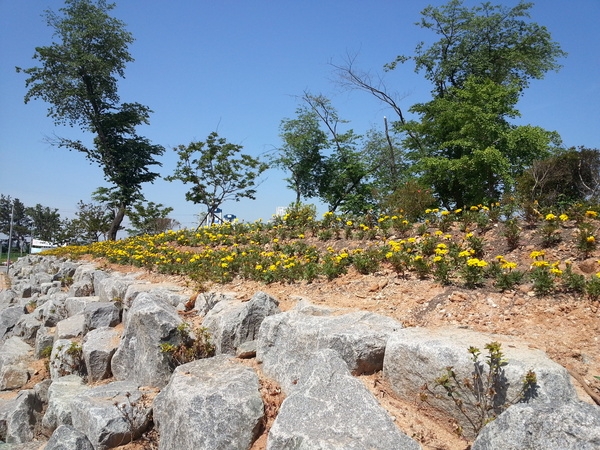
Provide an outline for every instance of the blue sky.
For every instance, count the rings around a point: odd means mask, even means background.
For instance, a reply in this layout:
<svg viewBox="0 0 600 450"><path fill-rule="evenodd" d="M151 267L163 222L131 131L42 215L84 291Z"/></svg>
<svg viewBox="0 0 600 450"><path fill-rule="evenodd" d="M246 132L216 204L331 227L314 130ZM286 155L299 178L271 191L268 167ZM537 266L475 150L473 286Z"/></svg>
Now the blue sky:
<svg viewBox="0 0 600 450"><path fill-rule="evenodd" d="M154 0L118 1L112 15L124 21L136 40L129 50L136 60L127 67L126 77L119 85L120 100L145 104L153 110L149 125L140 130L140 134L167 148L159 171L166 176L173 172L177 159L172 147L204 139L214 130L229 141L245 146L243 151L258 157L279 147L279 126L282 119L292 117L304 90L328 96L342 118L350 121L349 126L360 135L373 127L381 128L384 116L394 119L393 113L367 94L341 90L330 62L341 64L349 54L356 57L355 66L383 76L389 89L397 92L405 110L416 102L429 100L430 85L408 65L383 75L382 67L400 54L411 54L419 40L430 42L436 37L414 25L426 5L441 5L446 1L384 0L306 0L302 1L180 0L170 2ZM34 47L52 44L52 31L41 16L45 9L58 10L64 2L56 0L0 0L0 193L19 199L27 206L42 205L57 208L63 217L73 217L78 201L90 202L93 190L106 185L100 168L89 164L82 154L52 147L44 139L48 136L80 137L79 130L57 126L46 116L48 105L38 99L24 105L25 75L16 73L14 67L33 67ZM539 0L531 10L533 20L546 27L569 55L561 61L563 68L531 83L518 106L523 117L518 121L558 131L566 146L600 147L600 0ZM282 171L270 170L264 174L256 199L226 203L222 210L246 221L270 218L278 206L285 206L294 200L294 193L286 188ZM175 208L171 216L184 226L195 227L201 207L185 200L186 185L160 180L144 186L146 199ZM502 0L493 2L513 6L518 2ZM471 6L481 2L465 1Z"/></svg>

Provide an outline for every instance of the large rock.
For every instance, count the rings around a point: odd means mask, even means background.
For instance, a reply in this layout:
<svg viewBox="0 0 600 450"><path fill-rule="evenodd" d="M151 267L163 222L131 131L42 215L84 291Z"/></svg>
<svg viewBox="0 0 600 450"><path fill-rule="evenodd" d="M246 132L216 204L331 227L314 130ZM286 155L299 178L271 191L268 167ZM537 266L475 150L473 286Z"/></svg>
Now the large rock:
<svg viewBox="0 0 600 450"><path fill-rule="evenodd" d="M68 375L53 381L48 390L48 406L42 420L42 426L50 433L62 425L72 425L72 420L71 403L73 398L89 389L84 383L82 378L76 375Z"/></svg>
<svg viewBox="0 0 600 450"><path fill-rule="evenodd" d="M112 274L111 276L103 278L96 277L94 285L95 289L95 294L99 296L101 302L115 302L122 303L125 297L129 285L135 283L135 279L130 276L128 277L117 274Z"/></svg>
<svg viewBox="0 0 600 450"><path fill-rule="evenodd" d="M27 341L32 341L34 340L38 330L42 326L42 322L37 319L31 314L25 314L20 317L13 330L13 334L22 338Z"/></svg>
<svg viewBox="0 0 600 450"><path fill-rule="evenodd" d="M25 313L25 311L23 307L19 305L13 305L15 306L10 306L0 311L0 340L11 333L11 332L20 319Z"/></svg>
<svg viewBox="0 0 600 450"><path fill-rule="evenodd" d="M85 337L82 345L83 357L85 364L89 382L94 382L111 376L111 360L119 345L120 341L120 333L114 329L106 327L107 328L100 328L90 331Z"/></svg>
<svg viewBox="0 0 600 450"><path fill-rule="evenodd" d="M22 390L15 399L5 403L0 404L0 441L4 441L7 443L25 443L33 440L34 434L34 430L39 412L41 412L42 406L33 390Z"/></svg>
<svg viewBox="0 0 600 450"><path fill-rule="evenodd" d="M583 402L568 402L566 403L552 403L518 404L510 407L495 420L491 422L483 428L473 445L471 450L595 450L600 449L600 408Z"/></svg>
<svg viewBox="0 0 600 450"><path fill-rule="evenodd" d="M238 347L245 342L253 341L257 338L260 327L264 319L271 315L279 313L278 301L263 292L258 292L247 302L242 302L234 299L218 302L208 313L201 324L208 329L212 338L212 342L215 346L216 354L235 354Z"/></svg>
<svg viewBox="0 0 600 450"><path fill-rule="evenodd" d="M222 355L212 358L194 361L178 367L167 385L156 398L153 405L154 418L160 433L160 450L203 449L207 450L220 449L243 450L249 448L260 433L264 412L264 407L259 390L258 377L253 370L238 363L226 356Z"/></svg>
<svg viewBox="0 0 600 450"><path fill-rule="evenodd" d="M66 339L58 339L54 342L50 358L50 362L49 367L51 379L54 380L61 377L74 374L77 375L85 375L85 365L83 359L81 346L78 342Z"/></svg>
<svg viewBox="0 0 600 450"><path fill-rule="evenodd" d="M71 404L73 428L85 434L96 450L103 450L125 444L138 438L148 427L151 411L144 403L143 394L138 388L136 383L121 381L98 386L90 389L72 399Z"/></svg>
<svg viewBox="0 0 600 450"><path fill-rule="evenodd" d="M161 344L168 343L179 346L181 336L177 329L183 322L176 312L175 308L149 293L142 293L135 299L128 317L121 342L112 359L111 366L112 372L117 380L131 380L142 385L162 388L168 381L172 370L168 356L161 351Z"/></svg>
<svg viewBox="0 0 600 450"><path fill-rule="evenodd" d="M55 327L58 322L67 318L69 315L65 306L66 299L69 297L64 293L58 293L51 296L45 301L37 307L33 313L35 317L48 327Z"/></svg>
<svg viewBox="0 0 600 450"><path fill-rule="evenodd" d="M56 429L48 441L43 450L94 450L93 446L86 436L86 435L71 427L66 425L62 425Z"/></svg>
<svg viewBox="0 0 600 450"><path fill-rule="evenodd" d="M347 364L353 374L371 373L382 369L385 349L389 336L402 328L402 324L390 318L369 312L354 312L341 315L312 315L312 311L320 314L324 311L313 311L309 308L305 312L296 310L267 317L263 322L259 332L256 358L263 363L263 370L266 375L277 380L286 393L294 383L305 360L315 351L327 348L335 350Z"/></svg>
<svg viewBox="0 0 600 450"><path fill-rule="evenodd" d="M120 323L120 309L112 302L107 302L102 301L91 303L85 306L83 313L85 317L86 330L91 330L103 327L114 327Z"/></svg>
<svg viewBox="0 0 600 450"><path fill-rule="evenodd" d="M472 345L481 351L480 359L484 375L488 373L488 366L484 363L487 352L484 345L496 341L500 342L508 364L502 367L500 383L496 388L499 402L518 401L524 378L529 369L535 371L537 378L537 385L534 391L529 393L527 401L534 402L564 402L577 398L566 369L551 360L541 351L529 348L526 344L508 336L493 335L456 328L447 327L437 329L407 328L393 334L389 339L384 362L384 375L397 395L407 400L416 400L421 393L421 389L426 383L430 389L434 389L434 380L445 373L445 368L452 366L458 380L471 379L475 369L472 355L467 351ZM474 430L453 402L446 394L442 387L437 387L433 392L441 395L428 395L428 403L448 417L454 418L463 429L467 437L474 437ZM465 401L464 406L466 411L472 418L479 412Z"/></svg>
<svg viewBox="0 0 600 450"><path fill-rule="evenodd" d="M96 296L90 296L86 297L70 297L66 298L65 303L65 307L69 316L73 316L77 314L83 313L86 306L91 303L100 301L100 297Z"/></svg>
<svg viewBox="0 0 600 450"><path fill-rule="evenodd" d="M306 361L294 387L282 404L268 436L267 450L282 450L286 449L305 450L384 450L419 449L420 445L398 429L391 417L378 403L362 382L351 375L346 364L335 351L327 349L319 352Z"/></svg>
<svg viewBox="0 0 600 450"><path fill-rule="evenodd" d="M18 337L11 337L4 342L0 347L0 390L17 389L22 387L29 381L30 375L28 365L32 360L33 352L33 348Z"/></svg>
<svg viewBox="0 0 600 450"><path fill-rule="evenodd" d="M56 339L69 339L74 338L81 337L85 334L86 330L86 318L84 314L80 313L62 320L56 324Z"/></svg>

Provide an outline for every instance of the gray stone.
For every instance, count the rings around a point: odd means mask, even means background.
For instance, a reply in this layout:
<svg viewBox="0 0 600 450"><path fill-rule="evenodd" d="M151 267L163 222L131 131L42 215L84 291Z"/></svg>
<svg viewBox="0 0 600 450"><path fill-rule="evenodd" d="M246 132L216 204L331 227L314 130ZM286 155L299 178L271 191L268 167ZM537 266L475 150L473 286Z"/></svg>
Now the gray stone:
<svg viewBox="0 0 600 450"><path fill-rule="evenodd" d="M391 334L402 328L402 324L390 318L369 312L354 312L340 315L316 316L294 310L267 317L263 322L259 333L256 360L263 363L262 368L266 375L277 380L286 393L306 359L317 350L328 348L335 350L344 360L353 374L369 373L381 370L387 341Z"/></svg>
<svg viewBox="0 0 600 450"><path fill-rule="evenodd" d="M9 335L10 335L13 329L21 317L21 316L25 314L25 310L23 306L17 305L13 305L15 306L10 306L0 311L0 340Z"/></svg>
<svg viewBox="0 0 600 450"><path fill-rule="evenodd" d="M52 281L48 282L42 283L40 285L40 294L45 295L52 289L59 288L60 290L61 285L61 281Z"/></svg>
<svg viewBox="0 0 600 450"><path fill-rule="evenodd" d="M65 303L65 307L67 311L68 316L73 316L77 314L83 313L86 306L91 303L100 301L100 297L96 296L88 296L86 297L70 297L66 298Z"/></svg>
<svg viewBox="0 0 600 450"><path fill-rule="evenodd" d="M117 302L122 303L128 288L131 284L135 283L135 279L114 274L111 276L97 280L94 284L95 288L95 292L100 298L100 302Z"/></svg>
<svg viewBox="0 0 600 450"><path fill-rule="evenodd" d="M103 327L114 327L120 323L120 309L112 302L107 302L102 301L91 303L85 306L83 314L85 317L86 330L91 330Z"/></svg>
<svg viewBox="0 0 600 450"><path fill-rule="evenodd" d="M82 357L80 344L75 341L64 339L58 339L54 342L50 358L50 371L51 379L54 380L67 375L81 375L85 374L85 365Z"/></svg>
<svg viewBox="0 0 600 450"><path fill-rule="evenodd" d="M41 412L42 406L38 400L33 390L21 390L15 399L1 405L0 408L0 439L8 443L22 443L32 441L34 437L34 429L39 412Z"/></svg>
<svg viewBox="0 0 600 450"><path fill-rule="evenodd" d="M237 347L236 353L236 357L242 359L247 359L256 357L257 341L255 340L251 341L244 342L244 343Z"/></svg>
<svg viewBox="0 0 600 450"><path fill-rule="evenodd" d="M160 435L160 450L177 450L188 448L212 450L217 449L249 449L254 441L260 433L264 412L264 407L259 390L258 377L252 369L235 362L232 358L222 355L216 357L192 362L178 367L167 385L156 398L153 404L154 416Z"/></svg>
<svg viewBox="0 0 600 450"><path fill-rule="evenodd" d="M20 317L13 330L13 335L21 337L24 339L30 341L34 340L38 330L42 326L42 322L40 321L31 314L25 314Z"/></svg>
<svg viewBox="0 0 600 450"><path fill-rule="evenodd" d="M446 327L437 329L409 328L401 330L390 337L385 355L384 374L394 392L402 398L415 401L419 396L423 385L427 383L430 388L434 388L434 380L444 374L446 367L452 366L459 380L471 379L475 367L471 354L466 350L472 346L478 348L481 352L480 360L484 366L484 375L488 372L485 364L486 344L497 341L502 344L501 349L508 363L502 370L502 383L497 388L500 399L518 402L524 376L530 370L534 370L537 376L537 386L527 400L531 402L564 402L577 398L568 374L564 368L551 360L543 352L530 348L525 344L512 337L480 333L464 329ZM438 387L435 392L443 395L438 396L428 395L428 403L448 417L453 418L463 427L466 437L473 438L473 429L442 388ZM468 414L473 418L477 411L465 402L464 406Z"/></svg>
<svg viewBox="0 0 600 450"><path fill-rule="evenodd" d="M316 353L305 363L291 392L282 403L278 414L268 435L267 450L282 450L286 449L305 450L365 450L376 449L380 450L421 449L420 445L399 430L390 416L378 403L362 382L351 375L346 364L334 350L326 349Z"/></svg>
<svg viewBox="0 0 600 450"><path fill-rule="evenodd" d="M72 399L71 404L73 427L87 436L96 450L103 450L125 444L139 437L148 428L151 410L143 405L143 394L135 383L121 381L95 387L88 390Z"/></svg>
<svg viewBox="0 0 600 450"><path fill-rule="evenodd" d="M183 288L174 284L161 284L159 287L155 284L141 282L136 280L136 282L129 285L123 298L123 306L129 309L138 295L145 292L150 293L162 299L173 306L177 306L179 303L189 301L190 294L186 295Z"/></svg>
<svg viewBox="0 0 600 450"><path fill-rule="evenodd" d="M38 306L33 313L36 318L42 322L44 326L53 327L60 321L65 319L69 316L65 307L65 303L67 296L65 293L58 293L52 295L48 300Z"/></svg>
<svg viewBox="0 0 600 450"><path fill-rule="evenodd" d="M49 355L44 355L45 349L53 346L55 334L55 329L43 326L38 329L36 334L34 354L36 358L40 358Z"/></svg>
<svg viewBox="0 0 600 450"><path fill-rule="evenodd" d="M12 289L8 288L10 289L6 289L0 290L0 309L3 309L15 303L18 303L18 296L16 292Z"/></svg>
<svg viewBox="0 0 600 450"><path fill-rule="evenodd" d="M83 348L83 357L85 364L89 382L93 382L110 377L112 375L111 370L111 359L119 345L120 341L120 333L112 328L98 328L87 333L83 341L82 350Z"/></svg>
<svg viewBox="0 0 600 450"><path fill-rule="evenodd" d="M263 292L258 292L247 302L242 302L235 300L220 301L208 312L203 321L202 325L207 328L211 335L216 354L235 354L238 347L245 342L255 340L263 320L267 317L279 313L278 301Z"/></svg>
<svg viewBox="0 0 600 450"><path fill-rule="evenodd" d="M72 420L71 403L73 398L89 389L84 383L82 378L76 375L68 375L53 381L48 390L48 406L46 411L42 420L42 425L46 431L51 432L62 425L72 425Z"/></svg>
<svg viewBox="0 0 600 450"><path fill-rule="evenodd" d="M217 304L222 301L235 301L236 298L234 293L212 292L198 294L195 303L194 308L200 316L204 316Z"/></svg>
<svg viewBox="0 0 600 450"><path fill-rule="evenodd" d="M34 385L34 391L37 397L41 403L47 405L48 401L48 392L49 388L52 383L52 379L46 379Z"/></svg>
<svg viewBox="0 0 600 450"><path fill-rule="evenodd" d="M135 299L129 314L121 342L111 361L111 369L114 376L117 380L130 380L145 386L152 386L161 388L166 385L171 374L170 360L167 355L161 352L160 345L164 343L179 344L180 338L177 328L183 322L173 307L149 293L142 293Z"/></svg>
<svg viewBox="0 0 600 450"><path fill-rule="evenodd" d="M68 339L80 337L84 335L86 331L86 317L82 314L77 314L67 318L60 321L56 324L56 339Z"/></svg>
<svg viewBox="0 0 600 450"><path fill-rule="evenodd" d="M11 337L4 342L0 348L0 390L16 389L20 388L26 384L30 377L27 363L31 362L33 354L33 348L18 337Z"/></svg>
<svg viewBox="0 0 600 450"><path fill-rule="evenodd" d="M552 403L518 404L510 407L495 420L486 425L479 434L473 445L471 450L595 450L600 449L600 408L589 404L577 401L578 402Z"/></svg>
<svg viewBox="0 0 600 450"><path fill-rule="evenodd" d="M66 425L62 425L56 429L48 441L47 445L44 448L44 450L94 450L93 446L86 436L86 435L71 427Z"/></svg>

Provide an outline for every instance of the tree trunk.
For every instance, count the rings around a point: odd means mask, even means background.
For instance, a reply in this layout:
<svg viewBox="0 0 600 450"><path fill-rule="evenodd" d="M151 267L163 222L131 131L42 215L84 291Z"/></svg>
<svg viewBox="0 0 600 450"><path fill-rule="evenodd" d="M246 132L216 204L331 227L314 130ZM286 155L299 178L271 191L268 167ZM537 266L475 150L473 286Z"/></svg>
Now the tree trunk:
<svg viewBox="0 0 600 450"><path fill-rule="evenodd" d="M125 215L126 209L124 205L120 205L118 210L111 224L108 234L108 240L116 240L117 233L123 220Z"/></svg>

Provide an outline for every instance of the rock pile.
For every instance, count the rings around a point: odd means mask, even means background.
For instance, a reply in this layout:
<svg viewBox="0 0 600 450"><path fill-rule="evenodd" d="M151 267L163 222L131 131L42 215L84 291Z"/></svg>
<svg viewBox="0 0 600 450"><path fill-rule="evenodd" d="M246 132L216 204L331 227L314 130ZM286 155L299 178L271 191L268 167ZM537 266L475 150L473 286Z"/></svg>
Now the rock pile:
<svg viewBox="0 0 600 450"><path fill-rule="evenodd" d="M281 313L277 300L260 291L245 302L223 293L200 294L192 311L182 314L190 295L177 285L154 285L140 281L135 274L125 275L99 270L93 265L39 256L21 258L10 270L11 288L0 291L0 391L0 441L9 449L109 449L137 439L153 425L158 431L160 449L250 449L267 421L257 373L239 358L256 357L263 373L280 385L286 397L267 436L267 450L418 449L420 444L402 432L356 375L381 371L398 397L415 400L423 384L434 380L445 366L453 366L459 378L469 377L474 367L465 348L499 340L510 363L502 373L505 398L515 395L526 371L536 370L537 386L527 402L511 406L477 436L472 449L600 449L600 408L579 401L565 369L537 350L506 336L492 336L456 328L433 330L403 327L398 321L374 313L337 311L299 301L294 309ZM194 315L211 334L216 356L176 366L166 349L178 347L186 337L181 331L189 315ZM448 402L432 397L431 405L469 431L465 418ZM49 355L50 379L31 385L39 358Z"/></svg>

